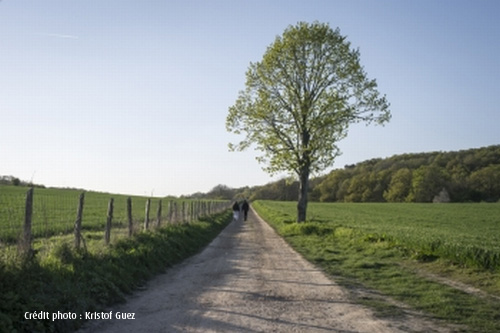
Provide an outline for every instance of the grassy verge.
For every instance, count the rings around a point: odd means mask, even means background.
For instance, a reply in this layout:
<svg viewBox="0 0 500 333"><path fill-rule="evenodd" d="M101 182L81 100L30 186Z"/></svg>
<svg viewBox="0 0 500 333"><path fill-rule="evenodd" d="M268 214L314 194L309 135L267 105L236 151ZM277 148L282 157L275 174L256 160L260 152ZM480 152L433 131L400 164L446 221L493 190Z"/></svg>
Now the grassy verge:
<svg viewBox="0 0 500 333"><path fill-rule="evenodd" d="M320 222L307 222L299 224L294 222L294 204L277 209L276 204L271 202L255 202L254 207L263 218L290 244L307 259L321 267L337 281L348 289L357 300L372 307L382 316L396 316L402 314L399 307L388 301L386 297L377 297L380 293L393 299L404 303L435 318L453 325L457 331L472 332L500 332L500 302L497 297L472 294L436 281L427 277L427 269L432 268L435 272L447 270L455 277L461 276L465 281L471 275L487 277L493 291L498 291L499 277L498 271L459 267L448 260L419 255L415 257L411 247L405 246L381 233L374 233L372 228L354 227L345 223L339 223L335 216L330 219L322 216ZM356 293L360 290L374 290L378 293ZM369 215L364 222L368 225Z"/></svg>
<svg viewBox="0 0 500 333"><path fill-rule="evenodd" d="M104 247L101 241L92 242L93 238L102 240L102 232L95 237L87 236L87 251L78 252L72 249L72 237L54 239L51 247L44 246L44 251L37 254L34 260L22 261L10 255L8 250L3 251L0 260L0 331L10 332L39 331L57 332L74 330L83 323L79 315L89 311L101 311L107 306L124 300L125 296L153 276L201 250L232 220L231 212L227 211L189 224L168 225L154 232L145 232L128 239L122 239L108 247ZM76 320L25 320L25 313L42 312L50 313L76 313Z"/></svg>

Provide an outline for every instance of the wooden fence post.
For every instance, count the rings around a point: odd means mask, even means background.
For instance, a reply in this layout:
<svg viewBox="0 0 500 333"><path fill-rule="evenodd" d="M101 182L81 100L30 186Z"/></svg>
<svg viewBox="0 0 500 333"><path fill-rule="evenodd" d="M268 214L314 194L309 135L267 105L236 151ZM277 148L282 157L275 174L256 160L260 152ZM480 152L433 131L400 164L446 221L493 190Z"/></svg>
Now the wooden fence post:
<svg viewBox="0 0 500 333"><path fill-rule="evenodd" d="M111 198L108 205L108 209L106 226L105 233L105 243L109 245L110 239L111 227L113 215L113 203L114 199L112 198Z"/></svg>
<svg viewBox="0 0 500 333"><path fill-rule="evenodd" d="M84 193L81 193L79 198L79 202L77 210L77 214L75 223L74 228L75 243L74 244L76 249L80 249L81 231L82 218L84 202Z"/></svg>
<svg viewBox="0 0 500 333"><path fill-rule="evenodd" d="M182 201L182 222L183 224L187 222L186 205L185 201Z"/></svg>
<svg viewBox="0 0 500 333"><path fill-rule="evenodd" d="M157 216L156 227L160 227L161 222L162 206L162 202L163 201L159 200L157 212Z"/></svg>
<svg viewBox="0 0 500 333"><path fill-rule="evenodd" d="M192 222L195 220L194 217L194 208L193 201L189 201L188 205L189 213L189 221Z"/></svg>
<svg viewBox="0 0 500 333"><path fill-rule="evenodd" d="M173 204L173 223L177 223L178 221L177 203L177 202L174 201Z"/></svg>
<svg viewBox="0 0 500 333"><path fill-rule="evenodd" d="M147 199L146 203L145 214L144 230L148 230L149 226L149 217L150 207L151 199Z"/></svg>
<svg viewBox="0 0 500 333"><path fill-rule="evenodd" d="M32 236L31 229L32 223L33 201L33 188L30 188L26 194L25 207L25 215L24 224L23 237L21 241L20 252L26 256L30 256L32 252L31 245L31 234Z"/></svg>
<svg viewBox="0 0 500 333"><path fill-rule="evenodd" d="M168 203L168 207L166 216L167 222L168 224L172 223L172 209L173 203L172 205L172 201L171 199Z"/></svg>
<svg viewBox="0 0 500 333"><path fill-rule="evenodd" d="M131 237L133 233L133 229L132 210L132 201L131 197L128 197L127 200L127 208L128 226L128 236Z"/></svg>

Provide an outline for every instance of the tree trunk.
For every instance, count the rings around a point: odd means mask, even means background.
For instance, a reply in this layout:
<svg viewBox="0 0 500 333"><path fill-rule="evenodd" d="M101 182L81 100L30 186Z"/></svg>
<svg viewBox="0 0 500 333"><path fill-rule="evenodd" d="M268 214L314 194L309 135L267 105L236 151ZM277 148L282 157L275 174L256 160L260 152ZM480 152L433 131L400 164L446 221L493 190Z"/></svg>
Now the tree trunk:
<svg viewBox="0 0 500 333"><path fill-rule="evenodd" d="M297 222L303 222L306 220L306 216L308 200L309 175L309 168L307 167L302 170L299 176L300 185L299 190L299 195L297 207Z"/></svg>

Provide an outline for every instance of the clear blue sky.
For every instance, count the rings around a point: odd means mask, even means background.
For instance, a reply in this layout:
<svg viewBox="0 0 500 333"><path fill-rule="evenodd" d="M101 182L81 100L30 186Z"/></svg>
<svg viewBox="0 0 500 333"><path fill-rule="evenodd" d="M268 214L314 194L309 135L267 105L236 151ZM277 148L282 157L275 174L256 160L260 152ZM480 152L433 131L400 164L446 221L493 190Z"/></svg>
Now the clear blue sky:
<svg viewBox="0 0 500 333"><path fill-rule="evenodd" d="M357 125L352 127L347 138L339 144L344 154L338 158L334 168L376 157L386 157L401 153L456 150L500 144L500 1L485 1L371 1L289 1L136 1L120 0L52 1L2 0L0 4L0 175L10 175L50 186L76 187L109 192L155 196L188 194L199 191L206 192L219 183L234 187L261 185L272 180L255 160L256 152L230 153L226 145L241 138L225 131L225 120L228 110L244 87L245 73L250 62L260 61L265 50L286 27L301 21L328 22L332 28L338 28L361 53L361 61L370 78L376 78L380 90L390 100L393 119L385 127Z"/></svg>

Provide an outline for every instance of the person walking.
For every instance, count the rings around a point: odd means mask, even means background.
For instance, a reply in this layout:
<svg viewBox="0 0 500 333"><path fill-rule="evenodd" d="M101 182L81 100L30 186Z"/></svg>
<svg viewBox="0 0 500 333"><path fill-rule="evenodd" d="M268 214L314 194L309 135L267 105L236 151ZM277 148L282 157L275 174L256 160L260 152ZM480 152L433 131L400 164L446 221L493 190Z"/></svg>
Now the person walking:
<svg viewBox="0 0 500 333"><path fill-rule="evenodd" d="M248 220L247 219L248 212L249 210L249 202L248 204L247 200L244 200L242 205L242 209L244 213L244 221Z"/></svg>
<svg viewBox="0 0 500 333"><path fill-rule="evenodd" d="M233 220L236 221L239 219L240 208L238 203L239 202L235 201L232 207L233 211Z"/></svg>

